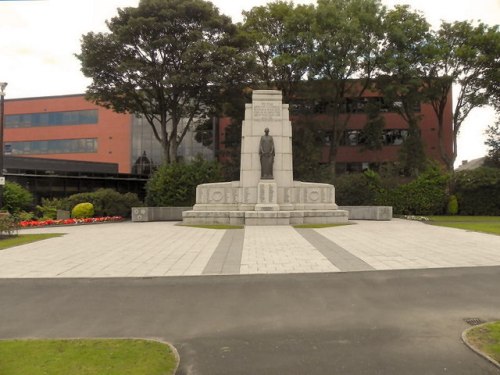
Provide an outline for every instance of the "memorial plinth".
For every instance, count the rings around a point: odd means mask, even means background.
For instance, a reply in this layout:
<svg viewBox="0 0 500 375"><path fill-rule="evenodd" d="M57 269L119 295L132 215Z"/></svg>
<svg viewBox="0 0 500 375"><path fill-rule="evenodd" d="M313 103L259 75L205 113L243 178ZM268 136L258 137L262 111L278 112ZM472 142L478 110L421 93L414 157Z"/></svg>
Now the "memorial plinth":
<svg viewBox="0 0 500 375"><path fill-rule="evenodd" d="M293 181L292 144L292 130L289 115L288 104L282 104L282 92L273 90L257 90L253 92L251 104L246 104L245 117L242 126L242 137L240 175L240 181L204 184L197 186L196 203L192 211L183 212L183 222L187 224L279 225L310 223L318 224L341 223L348 221L348 211L339 210L335 202L335 190L333 185L327 184ZM261 179L261 156L259 150L262 136L266 134L267 128L274 144L274 158L271 178Z"/></svg>

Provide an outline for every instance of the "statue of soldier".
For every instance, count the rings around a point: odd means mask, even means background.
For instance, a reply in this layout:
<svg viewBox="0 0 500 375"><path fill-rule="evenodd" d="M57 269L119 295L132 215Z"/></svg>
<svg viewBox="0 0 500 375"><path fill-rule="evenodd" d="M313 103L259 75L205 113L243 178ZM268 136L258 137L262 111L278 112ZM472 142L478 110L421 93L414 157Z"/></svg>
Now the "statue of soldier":
<svg viewBox="0 0 500 375"><path fill-rule="evenodd" d="M265 128L265 135L261 137L259 149L260 160L261 164L261 179L273 179L273 167L275 152L273 137L269 135L269 128Z"/></svg>

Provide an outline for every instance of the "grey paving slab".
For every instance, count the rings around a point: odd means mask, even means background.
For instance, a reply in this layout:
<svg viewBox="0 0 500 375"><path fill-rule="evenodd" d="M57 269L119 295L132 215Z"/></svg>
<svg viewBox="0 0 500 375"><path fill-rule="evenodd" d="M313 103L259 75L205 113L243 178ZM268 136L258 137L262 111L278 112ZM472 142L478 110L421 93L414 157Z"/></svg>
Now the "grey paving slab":
<svg viewBox="0 0 500 375"><path fill-rule="evenodd" d="M311 229L297 228L296 231L301 235L317 249L334 265L341 271L362 271L373 270L376 269L359 258L355 256L334 242L316 231Z"/></svg>
<svg viewBox="0 0 500 375"><path fill-rule="evenodd" d="M244 229L237 229L233 230L227 230L202 273L204 274L239 274L243 249L244 233Z"/></svg>
<svg viewBox="0 0 500 375"><path fill-rule="evenodd" d="M241 269L241 274L277 273L325 272L338 272L339 270L311 244L306 240L290 226L247 226L245 229L245 237L242 256Z"/></svg>

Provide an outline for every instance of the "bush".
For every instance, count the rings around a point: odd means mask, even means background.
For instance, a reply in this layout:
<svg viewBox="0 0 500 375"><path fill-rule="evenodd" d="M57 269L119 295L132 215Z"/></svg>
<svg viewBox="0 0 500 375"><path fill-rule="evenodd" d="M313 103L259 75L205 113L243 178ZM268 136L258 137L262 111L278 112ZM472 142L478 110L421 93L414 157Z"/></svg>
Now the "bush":
<svg viewBox="0 0 500 375"><path fill-rule="evenodd" d="M0 238L3 237L15 235L17 233L18 225L16 218L8 213L1 213L0 216Z"/></svg>
<svg viewBox="0 0 500 375"><path fill-rule="evenodd" d="M407 215L438 215L444 213L447 203L447 185L449 178L448 174L443 174L438 168L430 168L420 175L414 180L408 183L392 189L381 190L378 200L379 204L392 206L394 214Z"/></svg>
<svg viewBox="0 0 500 375"><path fill-rule="evenodd" d="M203 183L218 182L223 180L220 165L216 162L198 159L190 163L179 163L161 166L154 174L146 184L146 205L151 206L190 206L194 204L196 199L196 187Z"/></svg>
<svg viewBox="0 0 500 375"><path fill-rule="evenodd" d="M482 167L477 169L458 172L453 177L454 192L457 197L459 206L459 213L462 215L500 215L500 169L496 168Z"/></svg>
<svg viewBox="0 0 500 375"><path fill-rule="evenodd" d="M342 175L335 179L335 188L336 204L344 206L357 206L376 205L380 188L380 178L374 171L367 171L363 173L347 174Z"/></svg>
<svg viewBox="0 0 500 375"><path fill-rule="evenodd" d="M71 207L67 207L66 201L64 199L50 198L52 199L46 198L41 198L41 205L36 205L36 213L39 218L43 220L47 220L49 219L53 220L57 218L57 210L62 209L69 211Z"/></svg>
<svg viewBox="0 0 500 375"><path fill-rule="evenodd" d="M458 211L458 201L456 196L455 195L451 195L449 198L447 209L447 213L451 215L457 215Z"/></svg>
<svg viewBox="0 0 500 375"><path fill-rule="evenodd" d="M60 207L68 210L76 205L80 203L89 202L94 205L95 215L100 217L107 216L115 216L130 217L132 207L142 206L142 203L135 193L128 193L122 194L112 189L107 189L99 189L94 192L75 194L65 199L64 207Z"/></svg>
<svg viewBox="0 0 500 375"><path fill-rule="evenodd" d="M31 210L33 203L33 195L26 189L19 184L10 182L6 182L3 188L3 204L2 209L8 211L13 214L23 210Z"/></svg>
<svg viewBox="0 0 500 375"><path fill-rule="evenodd" d="M85 202L87 203L80 203L78 204L72 209L71 214L72 218L77 218L81 219L86 218L90 218L94 216L94 207L92 203L91 203Z"/></svg>

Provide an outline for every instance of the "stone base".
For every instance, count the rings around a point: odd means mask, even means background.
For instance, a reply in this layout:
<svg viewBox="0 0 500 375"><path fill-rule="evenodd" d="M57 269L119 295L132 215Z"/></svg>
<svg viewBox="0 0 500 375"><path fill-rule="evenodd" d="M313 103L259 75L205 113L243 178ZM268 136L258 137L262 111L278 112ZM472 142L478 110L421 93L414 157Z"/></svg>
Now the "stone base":
<svg viewBox="0 0 500 375"><path fill-rule="evenodd" d="M185 211L183 214L183 224L202 225L227 224L228 225L285 225L308 224L327 224L348 223L348 212L344 210L316 210L294 211L196 211Z"/></svg>
<svg viewBox="0 0 500 375"><path fill-rule="evenodd" d="M349 218L352 220L365 220L386 221L390 221L393 216L393 208L390 206L343 206L338 208L349 212Z"/></svg>
<svg viewBox="0 0 500 375"><path fill-rule="evenodd" d="M184 211L188 211L192 210L192 207L132 207L132 213L131 218L133 222L139 222L162 221L175 221L182 220L182 214Z"/></svg>

